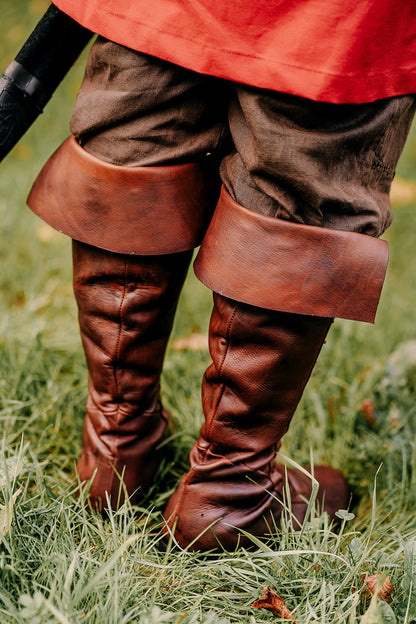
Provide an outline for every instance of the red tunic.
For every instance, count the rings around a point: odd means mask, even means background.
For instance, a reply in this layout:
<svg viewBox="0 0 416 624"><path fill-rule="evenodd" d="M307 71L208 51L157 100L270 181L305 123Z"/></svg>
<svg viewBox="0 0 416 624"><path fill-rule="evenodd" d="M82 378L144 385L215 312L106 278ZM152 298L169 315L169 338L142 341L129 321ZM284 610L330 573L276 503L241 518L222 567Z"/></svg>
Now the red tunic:
<svg viewBox="0 0 416 624"><path fill-rule="evenodd" d="M293 94L320 101L358 103L416 91L416 0L53 0L55 5L86 27L113 41L200 72L264 88Z"/></svg>

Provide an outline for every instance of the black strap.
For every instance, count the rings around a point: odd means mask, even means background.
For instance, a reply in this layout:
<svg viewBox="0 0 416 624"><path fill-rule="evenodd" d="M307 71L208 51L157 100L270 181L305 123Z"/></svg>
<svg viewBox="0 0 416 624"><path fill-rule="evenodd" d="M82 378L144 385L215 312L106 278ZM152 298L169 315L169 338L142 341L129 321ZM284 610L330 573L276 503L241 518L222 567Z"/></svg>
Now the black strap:
<svg viewBox="0 0 416 624"><path fill-rule="evenodd" d="M26 95L31 97L35 105L39 109L40 113L50 98L50 94L45 89L44 85L33 75L29 72L19 63L13 59L6 69L3 76L6 80L10 80Z"/></svg>

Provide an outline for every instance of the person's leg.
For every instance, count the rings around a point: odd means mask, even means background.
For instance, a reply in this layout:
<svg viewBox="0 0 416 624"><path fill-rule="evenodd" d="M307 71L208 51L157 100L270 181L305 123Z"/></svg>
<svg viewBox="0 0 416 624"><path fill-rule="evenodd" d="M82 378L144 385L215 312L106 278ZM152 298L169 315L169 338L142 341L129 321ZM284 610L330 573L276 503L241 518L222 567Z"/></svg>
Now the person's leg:
<svg viewBox="0 0 416 624"><path fill-rule="evenodd" d="M389 190L395 166L414 112L414 98L406 98L355 107L337 107L241 87L231 109L230 124L236 150L223 161L222 175L225 186L195 264L196 275L215 293L210 328L210 347L212 362L205 375L202 389L205 421L190 457L191 468L168 503L164 518L180 546L206 550L221 546L228 549L251 541L242 532L263 536L280 524L284 484L288 478L293 513L300 525L304 519L312 483L301 471L285 470L275 463L275 453L287 429L334 316L373 322L387 264L387 244L363 233L379 236L390 222ZM348 489L341 474L328 466L314 469L326 510L333 519L337 509L348 504Z"/></svg>
<svg viewBox="0 0 416 624"><path fill-rule="evenodd" d="M74 290L79 310L81 334L89 372L89 390L81 456L77 468L82 483L93 479L90 489L90 504L98 509L106 506L107 495L115 509L125 498L125 492L137 503L152 482L160 459L157 449L166 430L168 415L161 405L159 387L161 370L178 298L194 248L200 243L218 196L218 177L211 163L220 144L224 126L214 81L99 39L92 50L71 123L75 138L68 139L49 160L32 189L28 205L53 226L73 237ZM119 486L122 475L125 489Z"/></svg>

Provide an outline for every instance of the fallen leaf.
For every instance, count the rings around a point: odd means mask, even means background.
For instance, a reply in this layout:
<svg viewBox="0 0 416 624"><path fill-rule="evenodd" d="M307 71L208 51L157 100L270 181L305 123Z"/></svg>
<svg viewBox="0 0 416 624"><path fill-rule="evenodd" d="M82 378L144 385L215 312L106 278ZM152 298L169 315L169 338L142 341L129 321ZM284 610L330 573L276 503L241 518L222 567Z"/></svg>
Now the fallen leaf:
<svg viewBox="0 0 416 624"><path fill-rule="evenodd" d="M273 589L266 585L265 584L261 597L252 604L252 607L258 609L262 608L271 611L275 615L291 621L295 624L297 623L292 614L287 607L283 599L276 594Z"/></svg>
<svg viewBox="0 0 416 624"><path fill-rule="evenodd" d="M203 334L193 333L187 337L173 341L172 346L174 350L179 351L185 350L198 351L208 349L208 338L207 334Z"/></svg>
<svg viewBox="0 0 416 624"><path fill-rule="evenodd" d="M364 399L358 409L359 412L364 414L365 418L370 426L374 426L376 423L376 419L374 415L375 413L375 406L373 402L369 399Z"/></svg>
<svg viewBox="0 0 416 624"><path fill-rule="evenodd" d="M372 596L376 594L379 599L386 602L390 602L391 595L395 588L390 582L390 578L388 575L385 579L380 585L379 582L381 576L382 576L380 572L376 574L367 576L363 575L362 578L364 580L367 587Z"/></svg>

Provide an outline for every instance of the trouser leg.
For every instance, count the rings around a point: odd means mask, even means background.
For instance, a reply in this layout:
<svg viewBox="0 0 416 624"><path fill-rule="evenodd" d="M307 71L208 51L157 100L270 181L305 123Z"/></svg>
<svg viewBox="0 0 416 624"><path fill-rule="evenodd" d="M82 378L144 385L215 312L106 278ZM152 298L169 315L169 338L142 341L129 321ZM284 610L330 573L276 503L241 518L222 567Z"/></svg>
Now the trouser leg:
<svg viewBox="0 0 416 624"><path fill-rule="evenodd" d="M231 101L229 114L230 128L235 148L224 159L221 166L221 175L225 186L231 197L246 208L264 215L301 224L360 233L380 237L392 221L389 193L397 164L416 111L416 99L413 94L357 105L315 102L286 94L273 93L239 85Z"/></svg>

